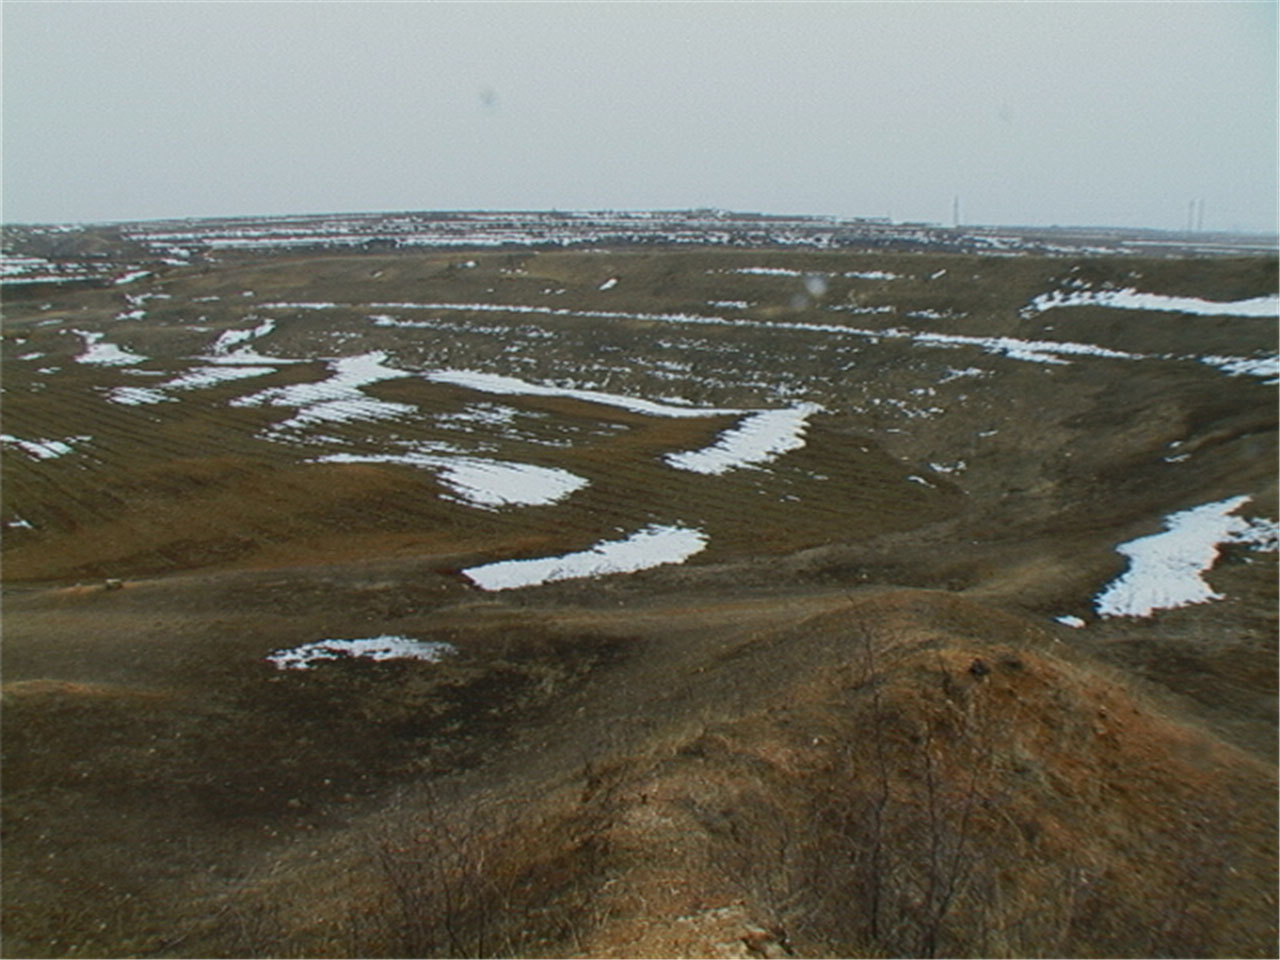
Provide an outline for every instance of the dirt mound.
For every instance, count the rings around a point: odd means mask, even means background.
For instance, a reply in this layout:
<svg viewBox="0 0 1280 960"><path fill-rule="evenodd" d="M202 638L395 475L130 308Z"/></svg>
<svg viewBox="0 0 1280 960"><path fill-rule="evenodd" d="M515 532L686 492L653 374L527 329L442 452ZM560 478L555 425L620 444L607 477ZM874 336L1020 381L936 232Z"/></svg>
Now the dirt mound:
<svg viewBox="0 0 1280 960"><path fill-rule="evenodd" d="M340 888L297 857L255 892L260 905L299 896L295 911L274 919L267 941L314 954L437 956L509 951L524 955L649 956L784 956L1271 955L1274 945L1275 830L1272 770L1134 695L1108 676L1052 652L1053 639L1032 624L941 593L891 592L859 597L839 610L702 651L686 682L642 691L666 707L644 733L620 733L616 750L590 755L569 779L551 777L542 787L457 784L405 795L371 826L325 851L326 872L343 867ZM591 743L588 731L556 723L536 734L566 744ZM597 731L626 718L626 695L614 716L580 721ZM249 900L234 906L261 932L264 917ZM633 664L611 681L637 683L648 668Z"/></svg>

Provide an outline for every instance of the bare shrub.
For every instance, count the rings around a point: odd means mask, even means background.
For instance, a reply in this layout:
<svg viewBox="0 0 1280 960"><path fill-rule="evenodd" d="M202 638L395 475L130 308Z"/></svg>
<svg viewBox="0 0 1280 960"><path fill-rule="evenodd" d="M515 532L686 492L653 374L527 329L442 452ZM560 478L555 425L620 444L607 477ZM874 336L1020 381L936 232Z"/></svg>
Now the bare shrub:
<svg viewBox="0 0 1280 960"><path fill-rule="evenodd" d="M576 812L539 813L529 805L489 798L443 798L437 793L396 804L397 812L372 834L370 863L381 891L377 906L347 918L349 954L363 956L438 957L479 957L536 955L573 949L598 920L593 896L605 848L598 823L581 821Z"/></svg>

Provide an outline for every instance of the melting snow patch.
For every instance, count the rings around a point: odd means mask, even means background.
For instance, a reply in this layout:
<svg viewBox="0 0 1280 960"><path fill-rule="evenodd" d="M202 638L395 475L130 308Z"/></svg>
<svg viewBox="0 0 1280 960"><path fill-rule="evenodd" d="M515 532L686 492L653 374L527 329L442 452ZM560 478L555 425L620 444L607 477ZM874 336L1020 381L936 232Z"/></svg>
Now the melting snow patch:
<svg viewBox="0 0 1280 960"><path fill-rule="evenodd" d="M339 304L332 302L273 302L260 305L264 309L284 309L307 310L324 310L337 308ZM244 296L253 296L252 291L246 291Z"/></svg>
<svg viewBox="0 0 1280 960"><path fill-rule="evenodd" d="M769 462L790 451L803 447L809 417L823 410L821 406L811 403L803 403L791 408L754 413L735 427L723 433L714 445L699 450L666 455L664 459L671 467L704 474L718 475L739 467Z"/></svg>
<svg viewBox="0 0 1280 960"><path fill-rule="evenodd" d="M1211 355L1199 358L1201 362L1218 368L1230 376L1253 376L1266 379L1267 386L1280 384L1280 356L1274 355L1259 357L1232 357Z"/></svg>
<svg viewBox="0 0 1280 960"><path fill-rule="evenodd" d="M1142 292L1130 289L1097 291L1081 290L1071 292L1057 291L1037 296L1024 311L1034 314L1058 307L1089 305L1132 310L1176 312L1204 316L1273 317L1280 313L1280 297L1274 294L1230 302L1219 302L1190 297L1180 297Z"/></svg>
<svg viewBox="0 0 1280 960"><path fill-rule="evenodd" d="M1061 356L1093 356L1112 359L1142 359L1142 355L1081 343L1057 341L1032 341L1009 337L980 337L924 332L912 334L915 342L933 346L959 346L963 345L980 347L991 353L1002 353L1013 359L1056 365L1065 365L1070 363ZM893 335L896 331L885 331L885 335Z"/></svg>
<svg viewBox="0 0 1280 960"><path fill-rule="evenodd" d="M105 335L100 332L91 332L75 330L74 332L85 340L86 351L76 358L77 362L84 364L119 366L128 365L144 361L148 358L111 344L101 342Z"/></svg>
<svg viewBox="0 0 1280 960"><path fill-rule="evenodd" d="M162 388L182 390L199 389L209 387L224 382L261 376L275 372L276 367L258 366L209 366L193 368L180 376L161 385Z"/></svg>
<svg viewBox="0 0 1280 960"><path fill-rule="evenodd" d="M343 398L313 402L300 409L296 415L274 425L272 433L278 435L284 431L297 431L322 423L343 423L397 419L412 414L416 409L413 405L383 401L363 395L352 395Z"/></svg>
<svg viewBox="0 0 1280 960"><path fill-rule="evenodd" d="M232 348L263 337L272 332L275 327L275 321L271 319L265 319L257 326L249 330L228 330L219 335L211 348L215 355L227 355Z"/></svg>
<svg viewBox="0 0 1280 960"><path fill-rule="evenodd" d="M770 461L787 452L802 447L808 418L824 408L808 402L787 409L758 411L738 409L688 407L591 390L537 384L511 377L474 371L441 371L428 372L425 377L433 382L448 383L486 392L509 395L558 396L618 407L653 416L684 418L750 415L746 420L722 435L714 445L701 450L670 454L664 460L673 467L708 474L721 474L736 467Z"/></svg>
<svg viewBox="0 0 1280 960"><path fill-rule="evenodd" d="M31 440L25 440L9 434L0 434L0 442L18 447L34 460L44 460L57 458L74 452L74 444L83 443L92 439L88 436L69 437L62 440L49 439Z"/></svg>
<svg viewBox="0 0 1280 960"><path fill-rule="evenodd" d="M588 480L566 470L526 464L501 462L474 458L460 458L443 466L439 480L453 490L466 502L474 505L496 507L552 504L587 486Z"/></svg>
<svg viewBox="0 0 1280 960"><path fill-rule="evenodd" d="M982 377L989 376L991 372L980 368L972 367L961 369L948 367L947 375L938 381L940 384L950 382L954 380L970 377Z"/></svg>
<svg viewBox="0 0 1280 960"><path fill-rule="evenodd" d="M315 423L391 419L412 413L416 408L411 405L381 401L362 393L360 388L377 382L410 376L409 372L385 366L386 353L380 351L328 361L333 375L324 381L271 388L231 401L233 406L293 406L299 408L295 416L276 425L272 431L299 429Z"/></svg>
<svg viewBox="0 0 1280 960"><path fill-rule="evenodd" d="M456 499L469 505L490 508L510 506L536 506L556 503L588 485L587 480L566 470L519 463L495 461L472 457L450 457L418 452L400 454L333 454L320 457L311 462L342 463L390 463L440 470L439 481L456 494Z"/></svg>
<svg viewBox="0 0 1280 960"><path fill-rule="evenodd" d="M746 267L729 270L728 272L737 274L750 275L778 276L797 277L803 276L804 272L799 270L783 268L763 267Z"/></svg>
<svg viewBox="0 0 1280 960"><path fill-rule="evenodd" d="M599 290L606 291L611 289L616 286L618 282L618 278L614 277L608 279L598 287Z"/></svg>
<svg viewBox="0 0 1280 960"><path fill-rule="evenodd" d="M857 315L891 314L896 312L896 307L892 305L868 306L846 305L836 305L831 307L832 310L837 310ZM861 334L861 335L874 336L870 332ZM850 331L856 335L859 331Z"/></svg>
<svg viewBox="0 0 1280 960"><path fill-rule="evenodd" d="M493 394L565 397L626 409L639 413L655 416L689 418L729 415L740 415L751 411L736 409L694 408L591 390L538 384L512 377L467 370L439 370L423 374L431 382L446 383Z"/></svg>
<svg viewBox="0 0 1280 960"><path fill-rule="evenodd" d="M1250 496L1237 496L1172 514L1164 520L1166 531L1124 543L1116 547L1116 551L1129 558L1129 569L1104 589L1095 599L1095 608L1102 617L1149 616L1155 611L1223 598L1202 577L1218 559L1220 545L1224 543L1247 543L1261 550L1275 550L1277 540L1275 521L1245 519L1231 515L1250 500Z"/></svg>
<svg viewBox="0 0 1280 960"><path fill-rule="evenodd" d="M134 281L151 275L151 271L141 270L133 270L113 280L114 285L122 285L130 283Z"/></svg>
<svg viewBox="0 0 1280 960"><path fill-rule="evenodd" d="M409 637L396 635L383 635L378 637L345 640L341 639L321 640L294 648L276 651L266 657L279 669L310 669L316 661L344 658L363 658L379 661L398 659L414 659L437 663L446 656L457 654L457 648L447 642L421 641Z"/></svg>
<svg viewBox="0 0 1280 960"><path fill-rule="evenodd" d="M587 550L553 557L505 561L474 567L461 572L484 590L503 590L536 585L556 581L631 572L684 561L707 547L707 537L698 529L680 526L649 525L624 540L599 542Z"/></svg>
<svg viewBox="0 0 1280 960"><path fill-rule="evenodd" d="M107 396L110 401L119 404L133 406L149 405L167 402L175 402L175 398L169 397L160 390L152 388L124 387L117 387L109 390Z"/></svg>
<svg viewBox="0 0 1280 960"><path fill-rule="evenodd" d="M453 426L457 425L467 428L473 425L484 426L505 426L513 423L519 412L516 408L504 405L484 403L470 405L462 411L454 413L437 415L436 419L438 423Z"/></svg>

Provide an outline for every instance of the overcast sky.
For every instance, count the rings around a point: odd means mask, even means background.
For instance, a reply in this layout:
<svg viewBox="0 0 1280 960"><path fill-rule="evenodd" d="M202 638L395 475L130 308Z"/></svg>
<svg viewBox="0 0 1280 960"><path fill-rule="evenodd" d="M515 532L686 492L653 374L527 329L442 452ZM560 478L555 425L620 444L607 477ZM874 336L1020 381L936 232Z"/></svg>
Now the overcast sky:
<svg viewBox="0 0 1280 960"><path fill-rule="evenodd" d="M1277 220L1277 3L455 3L29 3L6 0L3 10L3 218L9 222L118 220L211 215L430 209L665 209L709 206L765 212L862 215L949 222L957 194L964 222L995 224L1107 224L1182 229L1191 199L1204 198L1206 228L1275 231Z"/></svg>

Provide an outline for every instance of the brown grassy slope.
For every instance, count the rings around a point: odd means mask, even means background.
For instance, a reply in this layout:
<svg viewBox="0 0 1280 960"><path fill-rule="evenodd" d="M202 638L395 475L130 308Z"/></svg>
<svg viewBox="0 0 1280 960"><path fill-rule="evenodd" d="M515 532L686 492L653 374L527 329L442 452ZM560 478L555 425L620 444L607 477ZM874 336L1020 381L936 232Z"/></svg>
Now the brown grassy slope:
<svg viewBox="0 0 1280 960"><path fill-rule="evenodd" d="M565 713L529 735L543 747L475 777L408 794L376 822L326 847L275 861L232 909L273 948L319 955L575 954L593 956L902 956L1270 956L1274 950L1275 770L1174 719L1106 674L1056 653L1051 638L1026 621L942 593L870 591L793 626L717 640L679 657L639 657L601 676L598 685L568 699ZM199 943L220 953L231 945L217 934Z"/></svg>
<svg viewBox="0 0 1280 960"><path fill-rule="evenodd" d="M1168 511L1249 492L1248 515L1275 516L1274 397L1270 388L1196 362L1208 350L1245 354L1275 347L1273 323L1069 308L1023 318L1018 309L1073 271L1091 281L1229 299L1274 290L1275 260L1167 262L684 250L678 253L522 254L528 276L501 274L508 255L478 255L475 270L448 270L449 255L238 257L213 269L172 268L128 290L168 290L142 320L119 320L121 290L43 291L5 305L5 429L24 437L94 436L81 455L45 462L5 449L5 512L35 525L5 529L4 950L8 955L242 955L685 954L1271 955L1274 941L1274 563L1242 548L1228 551L1209 578L1225 601L1071 632L1048 619L1066 612L1090 616L1089 598L1124 566L1114 544L1155 532ZM228 406L236 395L326 376L319 361L138 409L106 403L102 391L148 380L75 363L82 327L147 355L153 373L178 374L225 329L249 329L271 300L508 302L592 310L711 312L714 299L749 299L748 318L1082 340L1176 359L1044 366L984 354L756 329L556 317L528 340L525 317L450 311L439 329L374 327L364 306L343 311L269 310L280 326L259 346L283 357L389 350L403 366L501 369L516 342L529 379L607 380L607 389L721 405L781 405L758 374L786 373L834 412L815 418L808 443L770 468L711 479L667 470L661 455L706 444L724 420L657 421L572 400L510 399L525 430L571 447L503 439L494 454L575 470L593 483L562 506L492 513L443 501L433 475L403 467L302 463L326 448L265 443L258 432L292 411ZM573 549L646 522L704 524L713 545L688 566L487 598L470 591L452 572L473 562ZM308 674L278 674L262 657L280 646L389 632L458 643L449 663L333 663ZM484 397L407 378L369 387L370 396L418 405L422 418L333 428L345 441L458 440L435 421ZM889 268L910 280L833 279L824 304L897 305L896 314L846 314L792 303L801 281L725 272L763 264L825 273ZM30 581L162 573L116 591ZM988 375L943 382L946 369L972 364ZM671 361L691 363L687 382L661 378ZM909 417L899 405L945 407L945 416ZM928 464L964 460L968 469L942 477ZM968 311L934 320L908 317L915 310Z"/></svg>

